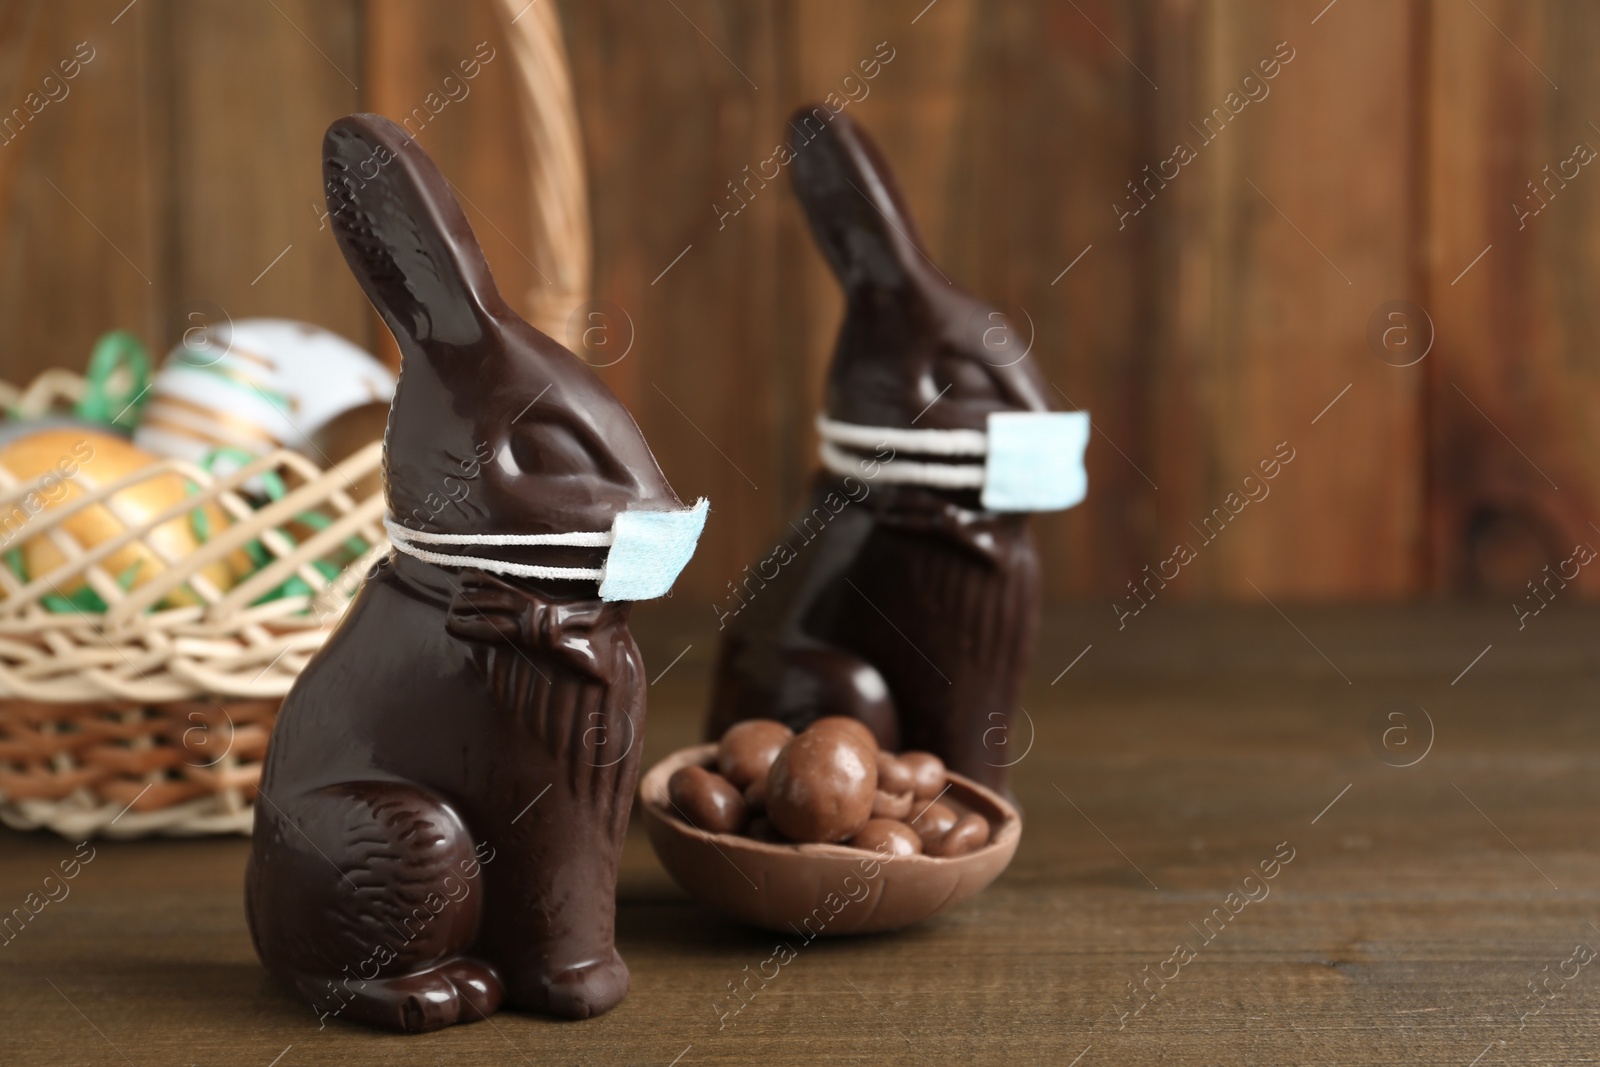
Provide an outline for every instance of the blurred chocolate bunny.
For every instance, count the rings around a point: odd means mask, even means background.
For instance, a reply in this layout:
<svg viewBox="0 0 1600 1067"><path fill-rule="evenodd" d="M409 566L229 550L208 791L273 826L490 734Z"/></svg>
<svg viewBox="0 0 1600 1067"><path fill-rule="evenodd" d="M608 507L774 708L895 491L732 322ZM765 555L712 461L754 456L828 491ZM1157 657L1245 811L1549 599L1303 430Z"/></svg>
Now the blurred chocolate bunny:
<svg viewBox="0 0 1600 1067"><path fill-rule="evenodd" d="M477 241L443 176L404 130L378 115L353 115L334 122L322 144L329 218L347 263L400 345L403 367L387 425L384 474L394 554L374 569L338 627L304 670L281 708L264 769L247 880L247 908L256 949L267 969L311 1000L318 1014L415 1032L478 1019L505 1005L576 1019L607 1011L627 993L629 972L613 946L616 872L637 773L645 708L643 665L627 624L630 600L663 594L692 551L706 508L683 509L629 413L583 362L517 316L499 295Z"/></svg>
<svg viewBox="0 0 1600 1067"><path fill-rule="evenodd" d="M1039 606L1039 563L1026 512L1072 506L1087 490L1081 460L1088 433L1086 414L1052 412L1036 363L1022 352L1003 314L959 288L927 257L893 176L870 137L847 116L814 106L791 119L794 186L817 242L845 291L846 308L827 382L824 416L818 420L823 462L804 512L789 525L796 533L731 584L738 606L718 613L725 625L707 733L714 736L739 719L772 716L798 729L821 715L852 715L867 724L885 747L933 751L956 771L998 788L1023 745L1010 743L1010 722L1034 639Z"/></svg>

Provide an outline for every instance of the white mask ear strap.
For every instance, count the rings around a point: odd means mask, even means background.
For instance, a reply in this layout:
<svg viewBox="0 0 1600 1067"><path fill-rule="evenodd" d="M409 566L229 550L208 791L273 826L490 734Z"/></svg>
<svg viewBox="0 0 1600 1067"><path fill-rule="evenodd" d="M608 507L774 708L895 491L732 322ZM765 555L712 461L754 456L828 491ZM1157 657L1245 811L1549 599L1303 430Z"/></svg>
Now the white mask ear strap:
<svg viewBox="0 0 1600 1067"><path fill-rule="evenodd" d="M386 518L385 525L393 545L397 550L425 562L441 566L474 568L493 573L526 578L601 581L604 571L598 568L555 567L521 564L475 556L438 553L418 547L416 543L480 545L559 545L589 547L610 545L611 532L544 535L459 535L426 533L405 528Z"/></svg>
<svg viewBox="0 0 1600 1067"><path fill-rule="evenodd" d="M384 523L393 539L426 544L500 546L557 546L604 547L612 544L613 536L611 531L531 535L485 534L448 534L419 531L400 526L387 517Z"/></svg>
<svg viewBox="0 0 1600 1067"><path fill-rule="evenodd" d="M819 413L815 425L823 441L832 444L867 450L886 445L893 450L940 456L984 456L988 451L987 435L984 431L965 429L915 429L867 426L834 421Z"/></svg>
<svg viewBox="0 0 1600 1067"><path fill-rule="evenodd" d="M445 534L411 530L386 517L384 522L395 550L437 566L473 568L496 574L535 579L599 581L598 596L605 601L651 599L668 594L676 578L692 556L710 508L703 497L693 507L667 511L629 510L616 513L610 531L528 535L510 534ZM524 564L479 556L434 552L421 545L608 547L605 565L599 568L557 567Z"/></svg>
<svg viewBox="0 0 1600 1067"><path fill-rule="evenodd" d="M984 483L985 469L982 464L925 463L902 459L880 460L847 453L827 440L820 445L820 459L829 471L840 476L853 475L864 478L863 464L877 463L877 473L870 477L870 481L894 484L913 484L948 490L981 489Z"/></svg>
<svg viewBox="0 0 1600 1067"><path fill-rule="evenodd" d="M946 490L979 490L984 486L985 468L982 462L954 463L932 463L896 457L884 460L850 454L840 445L869 452L885 446L896 452L945 457L983 457L988 450L987 433L969 429L914 429L868 426L834 421L819 413L816 424L821 439L820 458L828 471L841 476L862 473L862 463L872 461L878 466L871 480L894 484L911 484Z"/></svg>

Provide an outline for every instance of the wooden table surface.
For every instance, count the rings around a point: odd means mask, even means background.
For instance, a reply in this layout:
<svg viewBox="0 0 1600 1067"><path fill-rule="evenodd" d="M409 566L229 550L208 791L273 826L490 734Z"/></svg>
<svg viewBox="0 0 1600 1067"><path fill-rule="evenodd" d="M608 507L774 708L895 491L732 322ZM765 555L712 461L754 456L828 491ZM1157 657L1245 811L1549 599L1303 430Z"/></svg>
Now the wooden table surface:
<svg viewBox="0 0 1600 1067"><path fill-rule="evenodd" d="M1472 1064L1596 1062L1600 1051L1600 867L1600 611L1551 608L1520 629L1507 606L1200 610L1159 603L1122 629L1103 607L1047 619L1012 751L1026 829L1012 868L979 898L910 931L809 945L737 1014L723 1020L733 984L771 955L776 937L735 926L685 897L658 867L635 819L619 888L618 944L634 975L631 995L609 1015L579 1024L509 1014L415 1038L329 1023L270 983L252 955L240 899L245 840L102 842L62 899L0 949L0 1064L514 1064L895 1063ZM646 764L695 739L715 636L700 616L641 610L636 628L653 672L690 649L652 688ZM19 904L75 845L52 836L0 833L0 908ZM1264 862L1290 855L1271 881L1246 880Z"/></svg>

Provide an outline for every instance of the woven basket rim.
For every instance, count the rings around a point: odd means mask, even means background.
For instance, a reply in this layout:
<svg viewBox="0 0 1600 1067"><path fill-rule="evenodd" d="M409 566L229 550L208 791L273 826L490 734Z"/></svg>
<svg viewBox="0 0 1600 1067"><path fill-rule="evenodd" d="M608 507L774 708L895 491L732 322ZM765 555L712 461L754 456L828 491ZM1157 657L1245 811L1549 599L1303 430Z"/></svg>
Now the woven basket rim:
<svg viewBox="0 0 1600 1067"><path fill-rule="evenodd" d="M374 440L326 470L301 453L277 448L220 475L170 457L97 485L69 464L71 488L24 509L22 503L49 483L51 472L24 479L0 464L0 516L23 521L5 527L4 551L40 542L55 545L59 562L24 583L8 566L0 566L0 698L69 704L98 701L149 706L197 698L262 699L283 697L345 609L366 573L389 552L381 492L363 496L356 486L380 469L383 443ZM84 389L81 375L51 369L24 390L0 381L0 398L26 417L44 414ZM136 517L120 509L121 495L155 480L182 478L193 491L153 513ZM200 510L227 523L180 559L161 545L159 533ZM140 545L162 565L150 579L124 590L107 568L116 551ZM232 586L220 589L203 571L238 555L251 542L262 546L266 561L249 573L234 573ZM51 611L43 598L83 584L100 594L107 611ZM91 547L78 542L69 524L75 515L121 522L122 532ZM313 565L357 538L366 549L331 576ZM285 484L283 496L264 505L246 494L272 476ZM291 537L282 531L309 511L322 514L326 527ZM292 577L300 577L306 591L254 603ZM85 425L85 434L112 431Z"/></svg>

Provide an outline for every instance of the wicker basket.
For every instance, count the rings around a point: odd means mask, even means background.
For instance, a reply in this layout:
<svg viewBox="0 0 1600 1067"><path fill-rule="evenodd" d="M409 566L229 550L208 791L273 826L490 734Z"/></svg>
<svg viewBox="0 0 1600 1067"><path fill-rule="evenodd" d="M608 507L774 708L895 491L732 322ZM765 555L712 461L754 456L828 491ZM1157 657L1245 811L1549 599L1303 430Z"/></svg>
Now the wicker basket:
<svg viewBox="0 0 1600 1067"><path fill-rule="evenodd" d="M221 477L179 460L166 460L100 486L79 477L80 495L31 516L17 541L48 537L66 561L25 583L7 567L0 567L0 820L16 828L48 828L71 838L249 832L259 771L278 705L309 657L319 648L368 569L388 551L381 493L357 500L349 489L381 463L381 443L373 442L326 472L298 452L276 451ZM74 514L145 480L175 475L184 477L199 492L88 550L61 525ZM232 520L190 555L175 560L146 538L151 530L210 504ZM0 402L22 415L43 414L82 393L82 378L51 370L22 393L0 384ZM137 539L163 558L164 569L147 582L125 590L102 565L112 551ZM224 592L200 572L253 541L265 549L266 563ZM43 599L81 582L101 595L107 612L50 611ZM22 482L0 466L0 510L7 514L45 479ZM287 487L284 496L263 507L253 507L241 491L275 475ZM283 530L307 514L319 515L321 530L300 529L296 539ZM307 591L258 603L297 575ZM180 586L195 603L179 607L159 607ZM330 577L327 565L337 559L344 565Z"/></svg>
<svg viewBox="0 0 1600 1067"><path fill-rule="evenodd" d="M125 594L98 562L106 553L85 551L56 526L70 513L64 505L30 519L28 537L46 529L69 562L25 585L0 565L0 821L21 828L47 827L69 837L249 832L260 767L278 705L309 657L319 648L367 571L390 550L382 525L382 493L358 501L348 489L380 466L382 448L376 443L324 472L296 453L278 451L223 479L174 460L138 472L139 479L178 473L202 489L181 511L214 501L234 522L189 559L171 561L160 577ZM525 293L523 312L536 326L563 340L575 308L586 306L592 252L579 120L558 16L552 4L529 8L522 0L491 0L518 76L538 274L544 282ZM80 399L85 380L69 372L52 369L23 391L0 382L0 405L23 415L42 415ZM227 593L208 588L200 570L252 539L261 541L274 560ZM43 579L86 581L108 604L105 614L53 613L41 602L52 591ZM285 498L256 512L237 490L264 472L273 472L295 487ZM354 535L372 547L330 580L314 566ZM306 511L321 512L332 524L298 546L275 531ZM293 574L304 579L312 593L251 605ZM31 487L0 471L0 507L25 496ZM187 607L156 608L162 597L182 584L200 601ZM88 506L138 478L110 484L71 503ZM135 539L171 517L163 514L126 534Z"/></svg>

